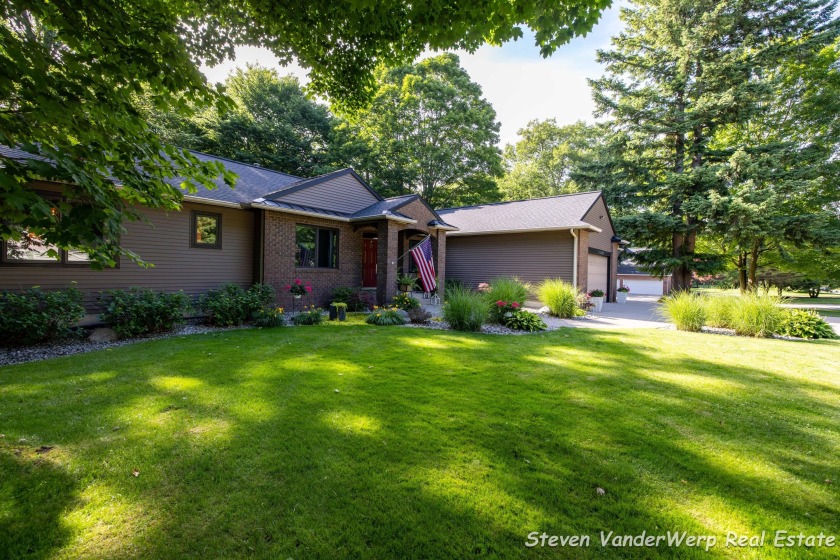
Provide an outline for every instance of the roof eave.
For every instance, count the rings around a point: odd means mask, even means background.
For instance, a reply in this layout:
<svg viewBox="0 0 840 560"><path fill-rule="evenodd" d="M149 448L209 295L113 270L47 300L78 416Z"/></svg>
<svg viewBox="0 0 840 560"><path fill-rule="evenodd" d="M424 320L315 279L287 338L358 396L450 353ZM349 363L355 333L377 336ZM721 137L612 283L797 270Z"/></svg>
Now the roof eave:
<svg viewBox="0 0 840 560"><path fill-rule="evenodd" d="M286 208L283 208L262 202L253 201L248 206L255 208L259 208L279 212L297 215L312 217L329 220L344 222L348 222L352 221L346 217L334 216L326 214Z"/></svg>
<svg viewBox="0 0 840 560"><path fill-rule="evenodd" d="M559 231L582 230L592 231L598 233L602 231L601 228L588 224L584 226L566 226L558 227L536 228L532 228L505 230L471 231L460 231L448 234L451 236L468 236L485 235L506 234L523 233L542 232Z"/></svg>

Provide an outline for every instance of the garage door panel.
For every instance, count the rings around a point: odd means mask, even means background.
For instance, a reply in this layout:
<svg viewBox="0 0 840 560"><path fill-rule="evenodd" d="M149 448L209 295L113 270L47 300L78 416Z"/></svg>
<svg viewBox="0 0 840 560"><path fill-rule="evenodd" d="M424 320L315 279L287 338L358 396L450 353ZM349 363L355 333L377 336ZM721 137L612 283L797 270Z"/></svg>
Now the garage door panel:
<svg viewBox="0 0 840 560"><path fill-rule="evenodd" d="M608 258L603 256L590 254L588 260L588 275L587 286L588 292L597 289L603 290L605 294L608 293L609 262Z"/></svg>
<svg viewBox="0 0 840 560"><path fill-rule="evenodd" d="M631 295L663 295L663 280L644 280L624 279L623 284L629 288Z"/></svg>

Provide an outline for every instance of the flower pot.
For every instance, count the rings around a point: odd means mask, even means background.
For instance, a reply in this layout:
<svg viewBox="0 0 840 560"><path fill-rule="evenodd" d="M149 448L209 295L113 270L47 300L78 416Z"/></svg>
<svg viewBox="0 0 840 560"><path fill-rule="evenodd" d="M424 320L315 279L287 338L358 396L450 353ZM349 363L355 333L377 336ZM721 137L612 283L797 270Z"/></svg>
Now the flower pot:
<svg viewBox="0 0 840 560"><path fill-rule="evenodd" d="M300 299L302 297L301 294L293 294L293 297L296 299Z"/></svg>
<svg viewBox="0 0 840 560"><path fill-rule="evenodd" d="M600 312L602 308L604 300L604 297L591 297L590 301L593 305L592 311L596 313Z"/></svg>
<svg viewBox="0 0 840 560"><path fill-rule="evenodd" d="M337 319L338 317L338 311L336 307L332 306L330 306L329 311L329 320L333 321Z"/></svg>
<svg viewBox="0 0 840 560"><path fill-rule="evenodd" d="M342 308L344 307L338 309L338 320L341 321L345 321L346 319L346 308Z"/></svg>
<svg viewBox="0 0 840 560"><path fill-rule="evenodd" d="M400 285L400 289L401 291L406 293L411 291L412 286L410 285Z"/></svg>
<svg viewBox="0 0 840 560"><path fill-rule="evenodd" d="M628 292L624 292L620 291L616 293L616 302L620 304L622 304L626 303L628 295Z"/></svg>

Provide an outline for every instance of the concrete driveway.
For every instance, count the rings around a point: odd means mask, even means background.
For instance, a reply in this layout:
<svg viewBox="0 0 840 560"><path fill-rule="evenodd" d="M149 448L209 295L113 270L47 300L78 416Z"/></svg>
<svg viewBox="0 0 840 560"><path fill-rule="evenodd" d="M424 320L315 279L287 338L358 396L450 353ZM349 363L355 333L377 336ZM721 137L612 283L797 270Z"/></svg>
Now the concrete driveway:
<svg viewBox="0 0 840 560"><path fill-rule="evenodd" d="M560 319L552 317L543 317L548 326L563 326L577 328L674 328L657 316L658 306L658 296L630 295L625 304L611 303L604 303L601 312L597 313L591 312L584 317L572 319Z"/></svg>

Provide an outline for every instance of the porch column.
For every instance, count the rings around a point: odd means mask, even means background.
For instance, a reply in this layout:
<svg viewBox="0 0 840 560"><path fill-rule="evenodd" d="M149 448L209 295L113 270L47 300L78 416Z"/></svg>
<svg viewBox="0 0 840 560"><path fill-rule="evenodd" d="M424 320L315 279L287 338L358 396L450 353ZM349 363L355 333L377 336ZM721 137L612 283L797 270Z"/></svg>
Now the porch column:
<svg viewBox="0 0 840 560"><path fill-rule="evenodd" d="M443 293L445 281L446 246L446 232L438 229L431 239L432 241L433 253L435 257L435 270L437 275L438 287L438 294L443 298Z"/></svg>
<svg viewBox="0 0 840 560"><path fill-rule="evenodd" d="M578 230L578 260L577 283L578 290L585 293L588 292L588 273L589 251L589 232L586 230Z"/></svg>
<svg viewBox="0 0 840 560"><path fill-rule="evenodd" d="M378 248L377 271L377 303L382 306L391 301L396 294L397 269L398 247L398 232L397 227L387 220L381 220L378 224Z"/></svg>

